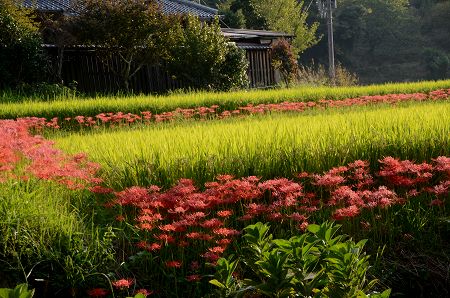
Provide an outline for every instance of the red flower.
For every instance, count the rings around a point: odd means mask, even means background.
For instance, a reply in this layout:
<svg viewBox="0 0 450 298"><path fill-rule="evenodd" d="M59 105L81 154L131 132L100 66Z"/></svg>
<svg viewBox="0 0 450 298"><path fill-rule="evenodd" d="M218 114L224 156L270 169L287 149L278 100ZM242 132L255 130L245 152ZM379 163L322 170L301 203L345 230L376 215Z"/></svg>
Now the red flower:
<svg viewBox="0 0 450 298"><path fill-rule="evenodd" d="M233 211L229 210L220 210L222 211L218 211L217 214L218 217L223 217L225 218L231 216L233 213Z"/></svg>
<svg viewBox="0 0 450 298"><path fill-rule="evenodd" d="M230 236L235 236L240 234L240 232L236 230L232 229L224 228L213 229L214 234L221 236L227 237Z"/></svg>
<svg viewBox="0 0 450 298"><path fill-rule="evenodd" d="M182 262L174 260L172 261L168 261L164 264L169 268L181 268L182 264Z"/></svg>
<svg viewBox="0 0 450 298"><path fill-rule="evenodd" d="M121 279L114 282L112 282L112 284L115 288L123 290L129 288L132 284L133 286L134 280L132 279Z"/></svg>
<svg viewBox="0 0 450 298"><path fill-rule="evenodd" d="M352 206L345 208L338 209L334 212L333 217L336 220L342 220L349 217L354 217L358 215L359 214L359 210L357 206L353 205Z"/></svg>

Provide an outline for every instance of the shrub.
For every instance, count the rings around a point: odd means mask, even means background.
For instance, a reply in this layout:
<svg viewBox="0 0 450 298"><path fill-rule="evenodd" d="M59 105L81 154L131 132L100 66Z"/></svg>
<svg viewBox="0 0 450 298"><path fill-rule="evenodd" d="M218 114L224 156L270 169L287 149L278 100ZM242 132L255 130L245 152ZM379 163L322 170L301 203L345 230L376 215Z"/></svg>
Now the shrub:
<svg viewBox="0 0 450 298"><path fill-rule="evenodd" d="M41 46L41 41L37 27L31 19L30 13L23 9L17 8L13 3L8 0L0 0L0 88L10 87L14 87L20 83L31 83L41 80L45 71L45 58Z"/></svg>
<svg viewBox="0 0 450 298"><path fill-rule="evenodd" d="M220 258L217 263L215 277L210 283L218 287L219 295L223 297L252 293L258 296L271 297L389 297L390 289L380 293L371 291L378 280L368 280L366 276L370 266L368 261L369 257L363 251L366 239L356 243L344 235L338 235L337 232L340 226L325 222L321 225L309 225L306 233L288 239L274 239L269 232L269 226L260 222L245 228L244 240L242 252L235 260Z"/></svg>
<svg viewBox="0 0 450 298"><path fill-rule="evenodd" d="M333 83L328 74L324 66L320 64L316 66L314 62L309 66L301 65L299 68L298 83L300 84L318 86L354 86L358 85L359 80L356 74L351 72L339 63L337 63L335 70L336 75L334 83Z"/></svg>
<svg viewBox="0 0 450 298"><path fill-rule="evenodd" d="M197 17L189 16L185 20L185 24L181 38L175 46L171 49L172 53L171 57L168 61L169 72L177 78L184 80L192 87L196 89L221 90L228 90L243 87L247 85L247 81L245 73L247 68L247 63L244 52L228 42L221 32L219 23L217 18L212 24L203 24Z"/></svg>
<svg viewBox="0 0 450 298"><path fill-rule="evenodd" d="M227 43L227 50L224 63L220 66L216 84L215 85L215 90L223 90L223 91L239 89L245 87L247 87L249 83L247 74L248 62L246 58L245 51L239 48L233 43Z"/></svg>
<svg viewBox="0 0 450 298"><path fill-rule="evenodd" d="M286 39L278 39L272 46L272 61L274 68L280 71L283 80L286 85L289 85L295 81L297 77L298 70L298 66L296 58L293 47L290 44Z"/></svg>

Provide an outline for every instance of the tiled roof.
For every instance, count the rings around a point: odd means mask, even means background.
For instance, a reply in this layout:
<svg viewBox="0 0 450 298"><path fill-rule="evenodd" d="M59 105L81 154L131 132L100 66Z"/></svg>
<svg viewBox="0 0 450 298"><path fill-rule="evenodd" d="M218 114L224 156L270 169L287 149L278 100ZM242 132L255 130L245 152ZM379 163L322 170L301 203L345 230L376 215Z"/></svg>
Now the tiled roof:
<svg viewBox="0 0 450 298"><path fill-rule="evenodd" d="M22 6L26 8L34 9L42 11L66 11L70 10L72 0L16 0L17 3Z"/></svg>
<svg viewBox="0 0 450 298"><path fill-rule="evenodd" d="M218 15L218 10L187 0L156 0L161 4L162 12L169 14L189 14L197 16L202 19L211 19ZM35 9L42 11L57 11L66 12L70 11L71 4L75 1L73 0L15 0L18 4L26 8L30 8Z"/></svg>
<svg viewBox="0 0 450 298"><path fill-rule="evenodd" d="M211 19L218 15L218 11L215 9L187 0L158 0L161 4L163 12L170 14L189 14L197 16L202 19Z"/></svg>

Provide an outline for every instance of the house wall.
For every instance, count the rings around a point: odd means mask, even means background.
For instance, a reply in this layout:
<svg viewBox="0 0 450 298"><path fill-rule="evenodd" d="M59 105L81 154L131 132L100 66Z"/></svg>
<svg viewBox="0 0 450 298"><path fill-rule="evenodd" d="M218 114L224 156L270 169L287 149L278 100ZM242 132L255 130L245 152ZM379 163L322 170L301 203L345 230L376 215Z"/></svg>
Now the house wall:
<svg viewBox="0 0 450 298"><path fill-rule="evenodd" d="M63 60L61 76L65 85L75 85L77 89L82 92L89 93L103 92L104 93L115 93L121 89L121 82L118 76L112 72L105 62L98 58L95 54L95 48L79 47L65 49L63 56ZM190 87L188 84L180 80L173 80L162 67L152 66L144 66L132 79L130 83L130 89L138 93L161 93L171 90ZM248 74L251 88L262 88L271 86L276 84L275 72L271 64L270 49L246 49L246 55L249 62ZM46 49L55 68L57 59L58 52L56 47L47 46ZM118 58L106 62L114 64L116 69L120 62Z"/></svg>

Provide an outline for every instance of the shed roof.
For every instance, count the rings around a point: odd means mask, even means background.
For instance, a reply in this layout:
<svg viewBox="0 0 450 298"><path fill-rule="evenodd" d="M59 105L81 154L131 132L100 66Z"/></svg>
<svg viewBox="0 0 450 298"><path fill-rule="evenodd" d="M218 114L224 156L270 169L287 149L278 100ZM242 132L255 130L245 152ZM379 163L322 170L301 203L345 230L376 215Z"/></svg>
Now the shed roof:
<svg viewBox="0 0 450 298"><path fill-rule="evenodd" d="M202 19L211 19L218 15L218 10L187 0L156 0L161 4L161 8L164 13L171 14L189 14L197 16ZM45 12L45 11L52 12L63 12L65 13L70 12L72 4L77 0L15 0L18 4L26 8L34 9Z"/></svg>

